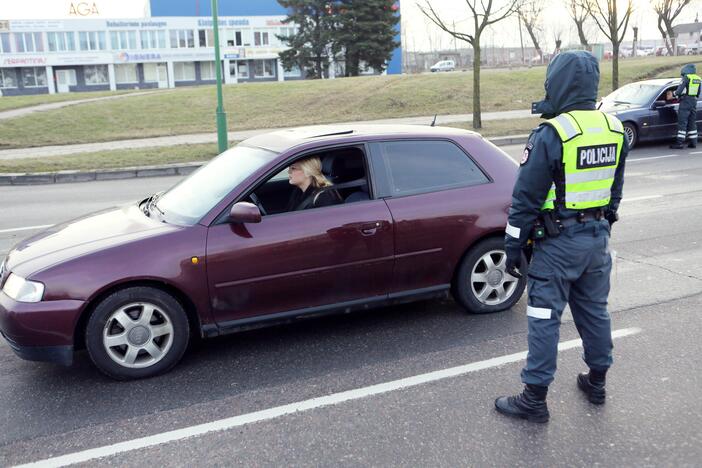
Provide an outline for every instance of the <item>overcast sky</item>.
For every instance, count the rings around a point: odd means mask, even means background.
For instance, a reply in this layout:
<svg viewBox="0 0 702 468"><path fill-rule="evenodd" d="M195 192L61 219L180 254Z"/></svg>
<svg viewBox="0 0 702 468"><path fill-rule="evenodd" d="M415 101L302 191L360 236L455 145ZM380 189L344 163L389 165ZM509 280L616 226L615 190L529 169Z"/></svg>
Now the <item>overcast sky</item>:
<svg viewBox="0 0 702 468"><path fill-rule="evenodd" d="M97 4L100 11L100 17L123 18L142 17L148 9L149 0L0 0L0 19L50 19L65 18L72 4ZM454 39L434 26L419 10L417 3L423 4L428 0L401 0L403 37L405 50L414 50L449 49L454 48ZM578 42L577 33L565 7L565 0L543 0L548 7L544 12L544 19L540 27L539 34L543 49L550 50L554 44L554 34L560 32L564 45ZM632 26L639 26L639 38L662 40L656 25L656 15L651 6L650 0L634 0L635 12L626 34L625 45L630 44L633 37ZM471 32L472 19L465 0L429 0L436 11L448 22L455 22L456 29ZM482 40L484 46L506 46L518 47L520 43L518 24L516 18L510 18L498 23L485 33ZM701 8L702 0L694 0L678 18L678 23L692 22ZM601 42L606 41L594 24L588 24L588 38L595 37ZM523 31L524 46L530 46L531 42L525 30ZM467 47L466 43L456 41L455 46L459 48ZM496 4L504 4L505 0L494 0ZM622 5L627 0L618 0Z"/></svg>

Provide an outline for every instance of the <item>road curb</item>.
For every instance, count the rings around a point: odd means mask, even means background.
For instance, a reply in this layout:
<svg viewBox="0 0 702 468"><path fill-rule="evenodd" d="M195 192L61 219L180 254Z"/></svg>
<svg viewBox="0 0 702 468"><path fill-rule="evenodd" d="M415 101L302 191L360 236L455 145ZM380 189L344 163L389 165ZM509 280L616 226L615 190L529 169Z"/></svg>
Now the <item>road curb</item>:
<svg viewBox="0 0 702 468"><path fill-rule="evenodd" d="M191 174L205 162L190 162L155 166L145 166L87 171L75 171L71 170L54 172L26 173L0 173L0 186L33 185L42 185L60 183L67 183L86 182L100 180L115 180L145 177L153 177L183 175ZM526 142L528 135L513 135L509 136L488 138L495 146L503 146L515 144L522 144Z"/></svg>

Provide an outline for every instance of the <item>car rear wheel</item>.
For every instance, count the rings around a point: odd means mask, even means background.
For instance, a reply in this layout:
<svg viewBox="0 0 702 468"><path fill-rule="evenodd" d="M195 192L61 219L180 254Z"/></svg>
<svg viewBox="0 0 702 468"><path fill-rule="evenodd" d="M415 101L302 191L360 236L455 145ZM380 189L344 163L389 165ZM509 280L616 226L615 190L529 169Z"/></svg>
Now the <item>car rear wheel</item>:
<svg viewBox="0 0 702 468"><path fill-rule="evenodd" d="M93 363L105 374L115 379L125 380L149 377L168 371L179 361L187 347L189 339L189 326L187 316L180 302L169 294L159 289L147 287L131 287L113 293L98 304L88 321L86 332L86 347Z"/></svg>
<svg viewBox="0 0 702 468"><path fill-rule="evenodd" d="M522 296L526 283L525 277L518 279L505 272L506 258L503 239L499 238L491 238L481 242L472 248L464 258L459 268L453 287L454 297L458 303L470 313L481 314L501 311L512 307ZM522 264L526 265L526 258L522 256Z"/></svg>
<svg viewBox="0 0 702 468"><path fill-rule="evenodd" d="M623 124L625 136L626 136L629 148L630 150L637 144L638 140L638 134L636 126L629 122Z"/></svg>

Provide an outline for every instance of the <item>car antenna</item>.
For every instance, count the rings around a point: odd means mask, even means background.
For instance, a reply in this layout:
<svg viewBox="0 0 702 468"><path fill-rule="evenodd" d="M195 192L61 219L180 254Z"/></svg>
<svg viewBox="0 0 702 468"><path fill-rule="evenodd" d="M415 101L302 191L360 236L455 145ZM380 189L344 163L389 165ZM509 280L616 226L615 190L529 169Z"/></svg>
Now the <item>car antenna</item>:
<svg viewBox="0 0 702 468"><path fill-rule="evenodd" d="M437 115L436 113L434 117L434 118L431 124L429 125L432 127L434 127L436 123Z"/></svg>

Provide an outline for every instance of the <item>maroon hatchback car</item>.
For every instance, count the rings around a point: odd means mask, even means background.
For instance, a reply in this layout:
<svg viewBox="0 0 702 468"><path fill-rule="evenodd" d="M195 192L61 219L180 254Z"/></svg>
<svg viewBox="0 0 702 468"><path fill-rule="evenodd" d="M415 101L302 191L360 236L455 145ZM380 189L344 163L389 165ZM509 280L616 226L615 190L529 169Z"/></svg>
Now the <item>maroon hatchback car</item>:
<svg viewBox="0 0 702 468"><path fill-rule="evenodd" d="M222 154L167 191L126 206L109 209L47 229L15 246L0 267L0 330L16 354L25 359L71 364L74 350L86 348L97 368L115 379L141 378L164 372L179 362L192 336L210 337L324 313L336 313L446 295L450 291L460 305L473 314L509 309L522 296L525 280L506 275L503 236L517 165L507 155L476 133L457 129L414 126L321 126L279 131L251 138ZM288 167L309 156L319 156L334 203L323 207L286 211L294 188L288 180Z"/></svg>

